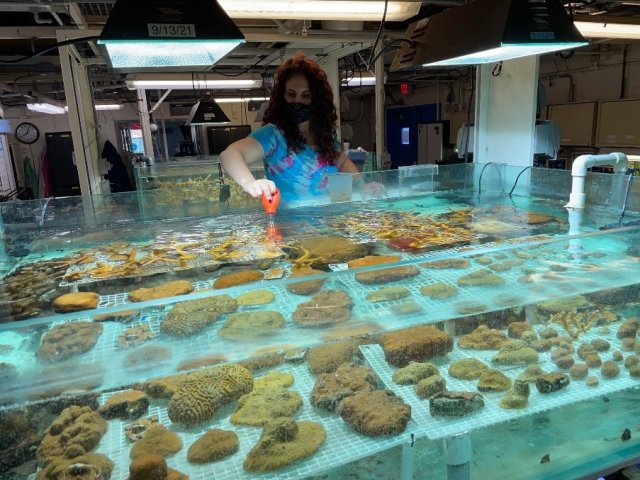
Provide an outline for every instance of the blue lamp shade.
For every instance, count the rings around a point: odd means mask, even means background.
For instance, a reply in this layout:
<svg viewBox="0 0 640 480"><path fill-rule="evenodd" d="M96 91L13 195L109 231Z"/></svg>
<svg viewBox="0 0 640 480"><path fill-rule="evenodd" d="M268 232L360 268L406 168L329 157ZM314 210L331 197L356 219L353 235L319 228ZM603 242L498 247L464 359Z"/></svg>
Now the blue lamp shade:
<svg viewBox="0 0 640 480"><path fill-rule="evenodd" d="M215 0L149 0L142 2L117 0L100 37L98 43L109 66L113 70L126 73L188 67L209 66L217 62L245 40L241 32Z"/></svg>
<svg viewBox="0 0 640 480"><path fill-rule="evenodd" d="M398 50L390 70L394 71L415 67L441 67L490 63L584 46L588 43L575 26L558 0L478 0L418 21L410 25L407 31L407 43Z"/></svg>
<svg viewBox="0 0 640 480"><path fill-rule="evenodd" d="M4 119L0 119L0 134L8 134L12 133L11 125L10 124L9 120Z"/></svg>

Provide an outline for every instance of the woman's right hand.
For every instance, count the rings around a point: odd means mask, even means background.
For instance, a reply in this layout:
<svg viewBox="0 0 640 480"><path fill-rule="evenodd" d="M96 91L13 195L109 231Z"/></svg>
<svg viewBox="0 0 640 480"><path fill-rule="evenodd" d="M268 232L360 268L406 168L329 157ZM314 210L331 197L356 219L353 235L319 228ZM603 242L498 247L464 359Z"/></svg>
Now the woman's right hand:
<svg viewBox="0 0 640 480"><path fill-rule="evenodd" d="M267 199L270 199L273 194L275 193L276 189L275 183L273 181L266 179L260 179L256 180L254 179L245 183L241 184L241 186L245 192L256 198L260 198L264 194Z"/></svg>

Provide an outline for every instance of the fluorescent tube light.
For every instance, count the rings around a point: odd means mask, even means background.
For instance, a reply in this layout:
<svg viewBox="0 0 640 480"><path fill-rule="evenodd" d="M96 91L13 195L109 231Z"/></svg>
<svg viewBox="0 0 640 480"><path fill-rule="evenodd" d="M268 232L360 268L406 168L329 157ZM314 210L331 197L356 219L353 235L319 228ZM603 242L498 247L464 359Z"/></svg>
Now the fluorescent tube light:
<svg viewBox="0 0 640 480"><path fill-rule="evenodd" d="M254 0L218 0L220 4L231 18L248 19L263 18L274 19L292 19L337 20L380 21L383 15L385 2L360 0L354 1L332 0L294 0L288 1ZM422 2L416 1L388 1L386 21L403 21L416 15L419 11Z"/></svg>
<svg viewBox="0 0 640 480"><path fill-rule="evenodd" d="M253 79L236 79L220 80L198 79L178 79L174 78L160 79L141 79L136 79L126 80L127 87L131 89L166 89L187 90L232 89L244 89L259 88L262 84L261 80Z"/></svg>
<svg viewBox="0 0 640 480"><path fill-rule="evenodd" d="M29 111L47 114L65 114L66 112L65 107L60 106L49 103L29 103L25 105Z"/></svg>
<svg viewBox="0 0 640 480"><path fill-rule="evenodd" d="M442 13L415 22L409 26L406 43L399 49L391 67L391 71L420 66L426 67L464 65L489 63L585 46L587 42L577 29L558 0L477 0L459 7L454 7Z"/></svg>
<svg viewBox="0 0 640 480"><path fill-rule="evenodd" d="M123 108L123 104L95 104L95 110L99 111L114 110L119 110Z"/></svg>
<svg viewBox="0 0 640 480"><path fill-rule="evenodd" d="M98 41L109 67L117 71L127 72L152 70L160 68L210 66L217 62L234 48L245 41L244 36L225 12L215 0L156 0L136 1L117 0Z"/></svg>
<svg viewBox="0 0 640 480"><path fill-rule="evenodd" d="M343 79L341 83L342 86L354 87L367 86L371 86L375 85L376 81L375 77L369 76L362 77L354 76L353 78Z"/></svg>
<svg viewBox="0 0 640 480"><path fill-rule="evenodd" d="M590 38L626 39L640 39L640 25L636 24L611 23L607 22L593 22L575 21L574 24L583 36Z"/></svg>
<svg viewBox="0 0 640 480"><path fill-rule="evenodd" d="M231 103L252 102L250 101L257 102L264 102L269 101L269 97L223 97L221 98L215 98L215 102L220 103Z"/></svg>

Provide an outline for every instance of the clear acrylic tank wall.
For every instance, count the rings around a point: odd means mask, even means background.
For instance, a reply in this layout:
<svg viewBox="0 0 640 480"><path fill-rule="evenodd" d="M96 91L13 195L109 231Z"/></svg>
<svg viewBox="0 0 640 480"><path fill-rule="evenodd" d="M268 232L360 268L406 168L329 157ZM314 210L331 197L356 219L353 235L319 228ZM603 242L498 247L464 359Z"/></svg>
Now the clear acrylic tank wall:
<svg viewBox="0 0 640 480"><path fill-rule="evenodd" d="M193 479L286 478L443 478L469 474L476 478L577 478L633 458L638 453L637 418L640 378L640 274L639 186L603 173L588 175L588 203L577 230L564 209L571 180L570 173L487 164L367 173L368 179L386 184L385 198L363 198L357 191L346 201L332 204L329 196L281 209L269 220L255 201L235 205L209 198L198 208L181 210L141 198L147 191L90 198L52 199L1 205L3 232L0 341L0 472L20 478L146 478L146 469L167 466Z"/></svg>

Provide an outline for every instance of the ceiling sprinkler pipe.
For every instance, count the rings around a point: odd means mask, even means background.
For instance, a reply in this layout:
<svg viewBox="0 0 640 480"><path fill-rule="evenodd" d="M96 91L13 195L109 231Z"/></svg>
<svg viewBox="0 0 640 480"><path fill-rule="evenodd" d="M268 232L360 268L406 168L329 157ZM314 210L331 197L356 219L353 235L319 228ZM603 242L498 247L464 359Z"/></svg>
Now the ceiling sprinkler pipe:
<svg viewBox="0 0 640 480"><path fill-rule="evenodd" d="M572 166L572 190L570 194L569 202L565 206L565 208L574 209L584 209L585 203L584 182L588 168L595 166L613 166L615 173L625 173L627 170L628 160L626 155L621 152L613 152L613 153L594 155L582 155L576 158Z"/></svg>

